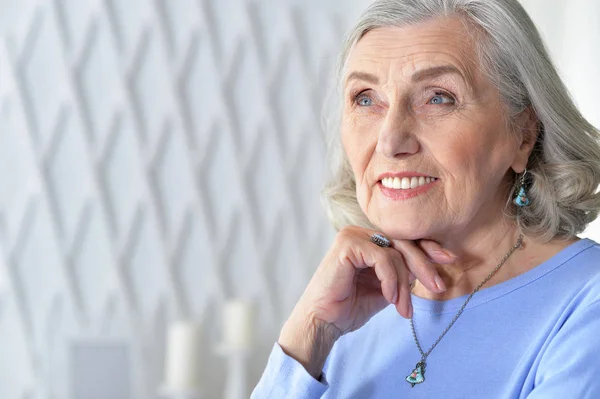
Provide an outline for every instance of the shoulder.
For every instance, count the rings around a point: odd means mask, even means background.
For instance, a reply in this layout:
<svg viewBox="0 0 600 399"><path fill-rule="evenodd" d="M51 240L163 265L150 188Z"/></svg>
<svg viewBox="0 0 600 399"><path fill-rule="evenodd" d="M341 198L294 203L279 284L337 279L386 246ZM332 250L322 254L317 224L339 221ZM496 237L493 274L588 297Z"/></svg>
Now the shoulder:
<svg viewBox="0 0 600 399"><path fill-rule="evenodd" d="M600 340L598 340L598 331L600 331L600 300L597 289L590 291L593 296L587 294L585 303L581 303L562 323L554 336L542 350L537 371L535 375L535 388L529 398L562 398L566 397L589 398L600 398L600 381L597 377L600 372L600 362L598 362L598 354L600 350Z"/></svg>
<svg viewBox="0 0 600 399"><path fill-rule="evenodd" d="M560 345L567 344L574 341L568 338L574 336L575 332L583 335L586 330L595 335L600 329L600 244L588 239L577 242L570 253L565 253L565 259L549 274L554 274L546 285L550 285L553 295L545 298L549 301L548 306L558 306L561 310L561 316L559 320L556 343ZM595 339L597 345L600 350L600 340ZM581 345L582 341L578 339L575 345Z"/></svg>
<svg viewBox="0 0 600 399"><path fill-rule="evenodd" d="M563 295L567 295L575 299L583 300L589 303L600 299L600 244L590 239L583 239L576 242L550 259L545 265L541 265L540 274L548 274L547 284L551 284L554 292L561 291Z"/></svg>
<svg viewBox="0 0 600 399"><path fill-rule="evenodd" d="M578 248L566 259L562 266L562 274L572 277L566 279L567 281L574 280L578 282L582 292L594 295L598 295L596 299L600 299L600 244L590 239L583 239L575 244ZM594 298L589 299L594 300Z"/></svg>
<svg viewBox="0 0 600 399"><path fill-rule="evenodd" d="M577 248L576 249L573 254L573 258L586 264L594 265L600 268L600 243L588 238L583 238L572 245Z"/></svg>
<svg viewBox="0 0 600 399"><path fill-rule="evenodd" d="M582 239L555 256L545 265L541 265L539 279L526 290L533 302L538 304L542 310L557 317L557 322L563 323L569 319L576 318L588 312L587 308L600 300L600 244L588 239Z"/></svg>
<svg viewBox="0 0 600 399"><path fill-rule="evenodd" d="M495 298L503 296L508 304L512 301L526 301L539 309L546 309L545 313L550 316L547 312L554 313L559 309L570 313L584 305L600 298L600 244L588 239L582 239L571 244L534 268L504 283L489 289L484 296Z"/></svg>

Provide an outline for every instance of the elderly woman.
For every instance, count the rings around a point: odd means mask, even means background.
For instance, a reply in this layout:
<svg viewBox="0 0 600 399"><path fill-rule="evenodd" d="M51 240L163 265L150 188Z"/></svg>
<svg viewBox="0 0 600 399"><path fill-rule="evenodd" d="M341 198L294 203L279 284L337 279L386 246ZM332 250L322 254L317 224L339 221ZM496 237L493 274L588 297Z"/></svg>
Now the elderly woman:
<svg viewBox="0 0 600 399"><path fill-rule="evenodd" d="M517 0L378 0L365 12L349 36L340 62L341 113L339 166L326 192L330 217L340 232L283 328L253 398L600 398L600 244L576 236L598 215L600 196L595 192L600 182L599 132L579 114L551 62L534 25Z"/></svg>

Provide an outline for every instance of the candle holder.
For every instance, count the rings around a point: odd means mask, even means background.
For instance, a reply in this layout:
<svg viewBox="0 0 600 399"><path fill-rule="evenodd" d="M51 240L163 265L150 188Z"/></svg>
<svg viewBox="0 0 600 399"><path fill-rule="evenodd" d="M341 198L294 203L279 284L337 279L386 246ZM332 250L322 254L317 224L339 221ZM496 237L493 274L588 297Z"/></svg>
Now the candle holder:
<svg viewBox="0 0 600 399"><path fill-rule="evenodd" d="M253 340L253 326L254 314L251 303L240 300L230 300L225 305L223 323L223 343L217 347L217 353L226 358L227 364L227 378L224 399L246 399L249 397L247 383L247 358L249 355Z"/></svg>
<svg viewBox="0 0 600 399"><path fill-rule="evenodd" d="M224 345L220 345L217 350L217 353L221 356L226 358L227 364L227 377L224 396L222 397L225 399L247 399L249 396L247 382L247 358L249 357L251 350L247 347Z"/></svg>
<svg viewBox="0 0 600 399"><path fill-rule="evenodd" d="M161 397L169 399L200 399L201 375L200 361L201 357L200 353L201 337L200 327L195 323L191 321L177 321L169 326L167 341L165 361L165 375L162 386L159 389L158 393Z"/></svg>

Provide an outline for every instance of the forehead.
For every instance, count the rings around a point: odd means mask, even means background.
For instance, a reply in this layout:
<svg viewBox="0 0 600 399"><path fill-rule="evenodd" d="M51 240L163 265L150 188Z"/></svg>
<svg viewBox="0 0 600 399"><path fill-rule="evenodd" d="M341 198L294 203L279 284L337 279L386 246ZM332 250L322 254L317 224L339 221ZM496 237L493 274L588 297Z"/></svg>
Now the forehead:
<svg viewBox="0 0 600 399"><path fill-rule="evenodd" d="M386 27L374 29L365 34L353 48L348 58L346 73L356 70L367 70L371 72L387 73L391 70L396 75L410 75L417 70L437 65L449 64L458 68L467 80L472 81L475 76L479 74L479 68L473 39L462 20L456 17L450 17L431 20L417 24L404 27Z"/></svg>

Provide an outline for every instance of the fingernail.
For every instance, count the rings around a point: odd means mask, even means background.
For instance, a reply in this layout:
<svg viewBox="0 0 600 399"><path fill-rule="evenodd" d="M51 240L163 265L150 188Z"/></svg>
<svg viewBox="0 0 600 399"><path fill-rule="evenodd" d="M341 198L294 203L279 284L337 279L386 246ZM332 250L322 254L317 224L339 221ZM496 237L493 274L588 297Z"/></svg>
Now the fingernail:
<svg viewBox="0 0 600 399"><path fill-rule="evenodd" d="M397 303L398 295L398 289L397 285L396 285L392 299L392 303L395 304Z"/></svg>
<svg viewBox="0 0 600 399"><path fill-rule="evenodd" d="M436 275L434 278L434 280L435 284L439 291L444 292L442 291L446 291L446 286L444 282L441 278L440 276Z"/></svg>
<svg viewBox="0 0 600 399"><path fill-rule="evenodd" d="M437 254L448 258L453 260L458 258L457 257L455 254L454 254L448 251L442 250L438 250L434 252L438 253Z"/></svg>

